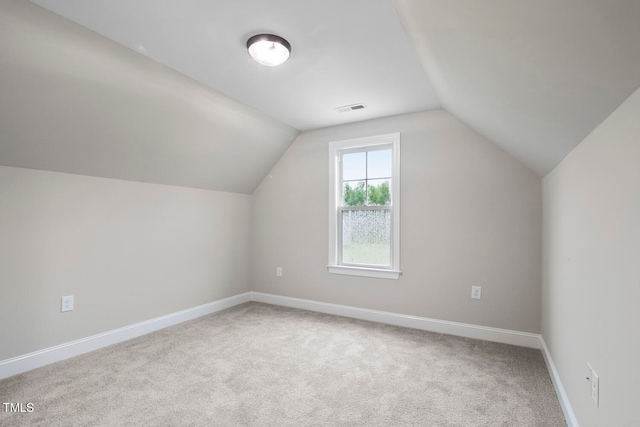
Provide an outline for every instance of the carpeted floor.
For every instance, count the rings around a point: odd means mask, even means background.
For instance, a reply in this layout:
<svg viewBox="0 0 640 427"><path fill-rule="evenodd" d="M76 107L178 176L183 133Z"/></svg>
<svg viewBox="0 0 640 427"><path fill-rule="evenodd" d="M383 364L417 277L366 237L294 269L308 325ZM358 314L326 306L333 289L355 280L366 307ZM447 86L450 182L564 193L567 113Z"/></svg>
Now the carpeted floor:
<svg viewBox="0 0 640 427"><path fill-rule="evenodd" d="M540 351L531 349L456 337L252 302L0 381L0 402L33 403L33 412L7 413L0 406L0 426L38 425L47 426L114 426L133 425L158 426L558 426L566 425Z"/></svg>

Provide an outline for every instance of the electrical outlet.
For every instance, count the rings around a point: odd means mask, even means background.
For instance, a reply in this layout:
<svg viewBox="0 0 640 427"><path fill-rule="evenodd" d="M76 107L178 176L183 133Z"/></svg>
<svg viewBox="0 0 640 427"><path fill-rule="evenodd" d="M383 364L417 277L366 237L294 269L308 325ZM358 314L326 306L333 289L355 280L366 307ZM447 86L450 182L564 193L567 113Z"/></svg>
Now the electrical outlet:
<svg viewBox="0 0 640 427"><path fill-rule="evenodd" d="M282 277L283 273L282 272L282 267L277 267L276 272L276 276L278 277Z"/></svg>
<svg viewBox="0 0 640 427"><path fill-rule="evenodd" d="M74 296L72 295L70 296L63 296L61 302L61 312L73 311L74 307Z"/></svg>
<svg viewBox="0 0 640 427"><path fill-rule="evenodd" d="M597 408L599 405L599 377L596 372L592 370L591 379L591 395L594 402Z"/></svg>
<svg viewBox="0 0 640 427"><path fill-rule="evenodd" d="M479 286L472 286L472 290L471 297L474 299L481 299L481 289L483 289Z"/></svg>

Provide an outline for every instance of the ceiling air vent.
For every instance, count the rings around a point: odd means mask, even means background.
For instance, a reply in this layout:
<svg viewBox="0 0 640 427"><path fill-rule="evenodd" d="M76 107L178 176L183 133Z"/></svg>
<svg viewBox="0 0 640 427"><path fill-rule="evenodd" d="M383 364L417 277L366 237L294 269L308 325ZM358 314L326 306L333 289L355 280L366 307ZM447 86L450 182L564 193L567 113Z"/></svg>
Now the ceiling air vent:
<svg viewBox="0 0 640 427"><path fill-rule="evenodd" d="M353 104L351 105L350 105L339 107L335 109L336 111L341 113L358 110L366 108L364 104Z"/></svg>

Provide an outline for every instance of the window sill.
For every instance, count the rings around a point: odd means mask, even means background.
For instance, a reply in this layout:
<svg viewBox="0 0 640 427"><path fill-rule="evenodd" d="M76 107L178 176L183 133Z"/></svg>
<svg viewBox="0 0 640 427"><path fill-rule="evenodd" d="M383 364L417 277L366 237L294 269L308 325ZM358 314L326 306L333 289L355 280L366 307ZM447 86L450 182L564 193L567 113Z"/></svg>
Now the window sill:
<svg viewBox="0 0 640 427"><path fill-rule="evenodd" d="M388 279L398 280L401 273L401 271L393 270L369 268L357 267L349 266L329 265L328 267L329 273L347 275L368 277Z"/></svg>

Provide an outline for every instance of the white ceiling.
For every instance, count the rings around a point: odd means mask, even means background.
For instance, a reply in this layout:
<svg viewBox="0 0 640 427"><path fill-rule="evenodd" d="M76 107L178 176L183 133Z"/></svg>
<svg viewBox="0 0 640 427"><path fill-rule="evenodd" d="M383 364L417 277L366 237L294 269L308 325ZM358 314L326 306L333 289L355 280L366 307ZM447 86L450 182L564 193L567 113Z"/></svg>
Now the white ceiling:
<svg viewBox="0 0 640 427"><path fill-rule="evenodd" d="M272 117L302 131L354 121L439 108L434 92L390 2L386 0L332 0L310 1L272 0L212 1L194 0L109 0L97 1L75 0L33 0L34 2L229 96L268 114ZM266 67L252 60L246 50L246 39L258 33L270 33L282 36L292 44L292 54L288 62L278 67ZM335 112L335 108L357 103L364 103L367 109L346 113Z"/></svg>
<svg viewBox="0 0 640 427"><path fill-rule="evenodd" d="M543 176L640 85L640 0L496 0L489 2L466 0L335 0L316 1L256 0L221 1L123 0L0 0L0 164L6 165L250 194L301 130L436 108L444 108ZM292 58L280 67L264 67L250 60L244 43L253 34L272 31L292 43ZM334 108L363 102L367 109L338 114Z"/></svg>

